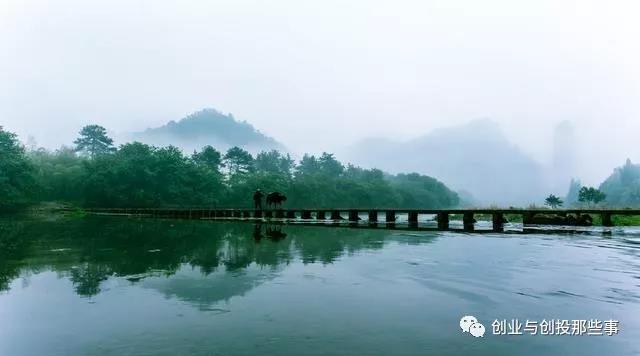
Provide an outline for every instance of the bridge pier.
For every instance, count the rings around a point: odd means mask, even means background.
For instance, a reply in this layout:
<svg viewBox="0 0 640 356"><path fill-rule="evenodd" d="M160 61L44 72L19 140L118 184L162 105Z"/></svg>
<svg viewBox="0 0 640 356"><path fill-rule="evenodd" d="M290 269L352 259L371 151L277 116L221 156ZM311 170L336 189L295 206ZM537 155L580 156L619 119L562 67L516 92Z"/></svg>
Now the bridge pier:
<svg viewBox="0 0 640 356"><path fill-rule="evenodd" d="M474 231L474 225L475 221L473 212L464 212L463 215L463 225L464 231Z"/></svg>
<svg viewBox="0 0 640 356"><path fill-rule="evenodd" d="M523 225L529 225L533 224L533 219L535 214L531 212L524 212L522 215Z"/></svg>
<svg viewBox="0 0 640 356"><path fill-rule="evenodd" d="M251 216L251 215L250 211L244 210L242 213L242 217L245 218L250 218Z"/></svg>
<svg viewBox="0 0 640 356"><path fill-rule="evenodd" d="M312 215L310 210L302 210L301 215L301 219L305 220L309 220L312 219Z"/></svg>
<svg viewBox="0 0 640 356"><path fill-rule="evenodd" d="M284 218L284 211L280 209L279 209L275 211L275 218L279 218L280 219Z"/></svg>
<svg viewBox="0 0 640 356"><path fill-rule="evenodd" d="M614 226L611 213L607 213L605 212L601 214L602 224L602 225L606 227L610 227Z"/></svg>
<svg viewBox="0 0 640 356"><path fill-rule="evenodd" d="M262 218L263 216L263 211L261 210L254 210L254 214L253 217L256 218Z"/></svg>
<svg viewBox="0 0 640 356"><path fill-rule="evenodd" d="M388 227L392 227L395 226L396 220L396 212L392 210L388 210L390 211L385 211L385 220L387 224Z"/></svg>
<svg viewBox="0 0 640 356"><path fill-rule="evenodd" d="M418 225L418 212L408 212L408 222L410 226L414 226L414 227Z"/></svg>
<svg viewBox="0 0 640 356"><path fill-rule="evenodd" d="M332 210L330 219L333 220L341 220L343 219L340 214L340 211L338 210Z"/></svg>
<svg viewBox="0 0 640 356"><path fill-rule="evenodd" d="M447 212L440 212L438 213L437 214L437 221L438 229L441 230L448 230L449 228L449 213Z"/></svg>
<svg viewBox="0 0 640 356"><path fill-rule="evenodd" d="M368 219L370 223L377 223L378 221L378 212L374 210L368 212Z"/></svg>
<svg viewBox="0 0 640 356"><path fill-rule="evenodd" d="M492 214L492 228L494 232L503 232L504 230L504 214L499 212L497 212Z"/></svg>
<svg viewBox="0 0 640 356"><path fill-rule="evenodd" d="M326 220L326 212L323 210L318 210L316 214L316 219L319 220Z"/></svg>
<svg viewBox="0 0 640 356"><path fill-rule="evenodd" d="M356 210L349 210L348 214L348 220L351 222L358 222L359 218L359 212Z"/></svg>
<svg viewBox="0 0 640 356"><path fill-rule="evenodd" d="M296 217L295 211L291 210L288 210L286 213L286 218L291 219L295 219Z"/></svg>

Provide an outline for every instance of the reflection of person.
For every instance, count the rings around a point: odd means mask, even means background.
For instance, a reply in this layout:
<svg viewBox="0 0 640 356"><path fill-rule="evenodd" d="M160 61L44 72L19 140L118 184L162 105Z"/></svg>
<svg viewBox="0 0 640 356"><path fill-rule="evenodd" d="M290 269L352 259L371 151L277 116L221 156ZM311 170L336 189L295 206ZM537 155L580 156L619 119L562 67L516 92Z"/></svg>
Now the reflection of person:
<svg viewBox="0 0 640 356"><path fill-rule="evenodd" d="M262 199L264 195L259 188L253 193L254 207L256 209L262 209Z"/></svg>
<svg viewBox="0 0 640 356"><path fill-rule="evenodd" d="M254 225L253 237L256 242L260 242L263 236L262 233L262 225L258 223Z"/></svg>

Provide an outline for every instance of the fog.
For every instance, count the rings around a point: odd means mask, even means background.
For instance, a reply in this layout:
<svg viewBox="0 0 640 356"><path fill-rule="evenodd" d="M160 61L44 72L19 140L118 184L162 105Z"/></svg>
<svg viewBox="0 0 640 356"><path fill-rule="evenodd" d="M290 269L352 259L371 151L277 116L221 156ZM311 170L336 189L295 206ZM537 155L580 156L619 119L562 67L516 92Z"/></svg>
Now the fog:
<svg viewBox="0 0 640 356"><path fill-rule="evenodd" d="M478 118L489 118L500 126L510 141L543 165L553 165L554 131L559 122L569 121L573 126L575 161L571 175L596 185L627 158L640 162L637 138L640 127L640 24L637 20L640 4L635 1L508 1L486 0L406 1L396 0L306 1L294 0L262 1L98 1L64 0L54 1L2 0L0 4L0 124L25 139L31 134L41 146L54 147L70 143L84 124L96 123L107 127L115 136L159 126L207 106L231 113L285 144L292 152L344 151L364 138L382 137L396 141L410 141L439 128L459 126Z"/></svg>

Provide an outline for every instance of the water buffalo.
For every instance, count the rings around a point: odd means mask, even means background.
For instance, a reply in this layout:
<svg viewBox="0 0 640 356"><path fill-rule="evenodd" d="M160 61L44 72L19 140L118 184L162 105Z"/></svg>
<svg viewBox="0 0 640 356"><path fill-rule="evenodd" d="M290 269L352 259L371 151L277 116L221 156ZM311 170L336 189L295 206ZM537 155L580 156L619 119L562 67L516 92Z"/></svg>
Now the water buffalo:
<svg viewBox="0 0 640 356"><path fill-rule="evenodd" d="M283 202L287 200L286 196L279 192L272 192L266 195L266 202L267 206L275 208L281 206Z"/></svg>

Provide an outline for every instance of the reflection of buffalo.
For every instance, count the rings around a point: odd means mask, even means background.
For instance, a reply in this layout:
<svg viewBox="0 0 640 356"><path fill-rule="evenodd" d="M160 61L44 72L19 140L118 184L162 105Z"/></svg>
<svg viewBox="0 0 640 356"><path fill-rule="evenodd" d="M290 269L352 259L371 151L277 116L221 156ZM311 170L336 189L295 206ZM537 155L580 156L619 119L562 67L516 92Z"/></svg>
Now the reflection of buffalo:
<svg viewBox="0 0 640 356"><path fill-rule="evenodd" d="M265 234L263 234L262 230L262 224L259 223L254 225L253 238L258 243L266 236L269 240L276 241L282 240L282 239L286 238L287 234L283 232L281 226L273 226L267 225L266 228Z"/></svg>
<svg viewBox="0 0 640 356"><path fill-rule="evenodd" d="M286 196L279 192L272 192L266 195L266 202L267 206L272 207L280 207L283 202L287 200Z"/></svg>
<svg viewBox="0 0 640 356"><path fill-rule="evenodd" d="M283 232L282 233L281 227L274 227L268 226L266 230L266 234L269 239L273 241L277 241L286 238L287 234Z"/></svg>

